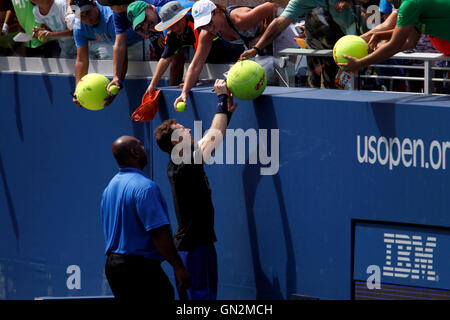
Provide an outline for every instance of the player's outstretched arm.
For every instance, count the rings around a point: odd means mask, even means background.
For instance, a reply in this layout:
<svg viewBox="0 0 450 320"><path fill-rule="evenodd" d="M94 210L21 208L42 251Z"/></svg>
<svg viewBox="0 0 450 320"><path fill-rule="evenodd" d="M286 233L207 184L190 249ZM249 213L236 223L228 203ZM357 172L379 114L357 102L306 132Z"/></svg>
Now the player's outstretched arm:
<svg viewBox="0 0 450 320"><path fill-rule="evenodd" d="M218 106L210 128L206 135L198 142L202 151L203 159L205 162L209 160L214 151L222 142L225 135L226 129L230 120L232 113L237 107L237 103L233 103L233 97L227 86L226 81L222 79L217 79L215 83L214 88L218 98Z"/></svg>

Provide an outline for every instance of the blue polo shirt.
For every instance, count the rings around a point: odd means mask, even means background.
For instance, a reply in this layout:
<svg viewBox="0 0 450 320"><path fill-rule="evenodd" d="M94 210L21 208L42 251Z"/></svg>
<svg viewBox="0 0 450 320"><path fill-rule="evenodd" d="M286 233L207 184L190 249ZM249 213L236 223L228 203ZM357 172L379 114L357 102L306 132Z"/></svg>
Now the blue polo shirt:
<svg viewBox="0 0 450 320"><path fill-rule="evenodd" d="M153 181L146 177L141 170L133 168L120 168L118 173L114 176L104 191L101 202L101 215L106 243L105 253L109 252L123 254L141 255L149 259L160 261L164 260L163 257L155 247L148 231L170 224L167 211L167 206L158 186Z"/></svg>
<svg viewBox="0 0 450 320"><path fill-rule="evenodd" d="M114 44L115 40L115 29L113 12L111 8L107 6L101 6L97 1L97 6L99 10L100 17L100 21L98 25L94 27L89 26L81 22L79 28L74 28L73 33L74 38L76 46L80 47L86 44L90 40L94 40ZM124 30L127 32L127 46L132 45L143 39L130 28L128 30Z"/></svg>

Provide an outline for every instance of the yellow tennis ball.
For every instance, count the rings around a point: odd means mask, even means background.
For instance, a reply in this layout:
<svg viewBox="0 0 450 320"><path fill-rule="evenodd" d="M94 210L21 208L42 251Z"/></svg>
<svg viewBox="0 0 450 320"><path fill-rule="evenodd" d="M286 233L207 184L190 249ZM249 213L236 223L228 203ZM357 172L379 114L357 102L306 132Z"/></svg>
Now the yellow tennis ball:
<svg viewBox="0 0 450 320"><path fill-rule="evenodd" d="M335 44L333 50L333 57L336 64L341 63L345 63L348 61L343 56L344 54L348 56L354 57L360 59L368 55L368 51L369 49L368 45L365 40L358 36L352 35L347 35L340 38Z"/></svg>
<svg viewBox="0 0 450 320"><path fill-rule="evenodd" d="M119 90L118 86L114 85L111 85L109 90L112 95L117 95L119 91Z"/></svg>
<svg viewBox="0 0 450 320"><path fill-rule="evenodd" d="M177 103L176 108L178 112L182 112L185 111L186 107L186 104L182 101L181 101Z"/></svg>
<svg viewBox="0 0 450 320"><path fill-rule="evenodd" d="M256 62L251 60L242 60L233 65L230 69L227 76L227 86L236 98L243 100L253 100L262 94L266 87L267 83L267 77L264 68Z"/></svg>
<svg viewBox="0 0 450 320"><path fill-rule="evenodd" d="M109 80L104 76L100 74L96 73L90 73L81 78L77 85L75 93L76 97L80 104L87 109L96 111L103 109L105 103L104 99L109 96L106 87L109 83Z"/></svg>

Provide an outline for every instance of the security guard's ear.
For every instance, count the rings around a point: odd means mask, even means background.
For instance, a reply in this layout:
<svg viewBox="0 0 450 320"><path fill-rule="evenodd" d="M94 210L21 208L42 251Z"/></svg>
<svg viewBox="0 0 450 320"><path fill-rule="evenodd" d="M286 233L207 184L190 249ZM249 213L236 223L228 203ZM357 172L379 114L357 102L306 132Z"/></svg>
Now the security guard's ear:
<svg viewBox="0 0 450 320"><path fill-rule="evenodd" d="M130 148L130 155L131 157L136 159L139 158L139 151L137 146L136 146L132 148Z"/></svg>

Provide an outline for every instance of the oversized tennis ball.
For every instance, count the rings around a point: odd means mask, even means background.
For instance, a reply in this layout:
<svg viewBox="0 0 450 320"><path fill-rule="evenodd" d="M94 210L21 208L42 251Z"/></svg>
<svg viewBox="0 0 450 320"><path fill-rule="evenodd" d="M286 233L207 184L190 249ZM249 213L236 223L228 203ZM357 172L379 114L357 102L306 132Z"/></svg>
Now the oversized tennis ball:
<svg viewBox="0 0 450 320"><path fill-rule="evenodd" d="M90 73L81 78L77 85L75 92L76 97L80 104L87 109L96 111L103 109L105 103L104 99L109 96L106 87L109 83L109 80L104 76L100 74L96 73Z"/></svg>
<svg viewBox="0 0 450 320"><path fill-rule="evenodd" d="M266 87L267 83L267 77L264 68L256 62L251 60L241 60L232 66L229 71L227 77L227 86L236 98L243 100L253 100L262 94Z"/></svg>
<svg viewBox="0 0 450 320"><path fill-rule="evenodd" d="M368 45L365 40L358 36L352 35L347 35L340 38L335 44L333 50L333 57L336 64L341 63L346 63L348 60L343 57L344 54L348 56L354 57L360 59L368 55L368 51L369 49Z"/></svg>
<svg viewBox="0 0 450 320"><path fill-rule="evenodd" d="M119 91L118 87L115 85L111 85L109 90L112 95L117 95Z"/></svg>
<svg viewBox="0 0 450 320"><path fill-rule="evenodd" d="M177 103L176 108L178 112L182 112L185 111L186 107L186 104L182 101L181 101Z"/></svg>

